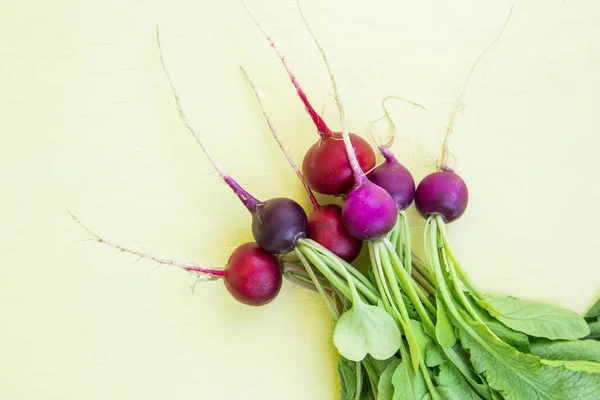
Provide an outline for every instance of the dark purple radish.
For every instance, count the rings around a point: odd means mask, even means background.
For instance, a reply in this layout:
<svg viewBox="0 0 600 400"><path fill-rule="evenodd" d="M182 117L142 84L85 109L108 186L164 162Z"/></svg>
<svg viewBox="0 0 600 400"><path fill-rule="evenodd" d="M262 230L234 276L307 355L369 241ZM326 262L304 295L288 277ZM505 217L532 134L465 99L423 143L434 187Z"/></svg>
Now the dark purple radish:
<svg viewBox="0 0 600 400"><path fill-rule="evenodd" d="M441 215L447 223L453 222L462 216L465 211L468 204L468 191L467 186L462 178L452 171L449 170L445 171L438 171L427 176L421 181L416 190L415 197L415 205L419 213L425 218L434 215Z"/></svg>
<svg viewBox="0 0 600 400"><path fill-rule="evenodd" d="M449 154L449 138L451 134L454 121L463 99L469 82L475 70L485 55L501 37L512 15L512 9L497 36L479 55L471 67L463 84L458 98L451 113L442 146L441 162L438 167L438 171L426 176L417 187L415 195L415 204L418 211L425 219L439 214L447 224L454 221L463 215L468 204L468 188L463 179L459 176L448 166Z"/></svg>
<svg viewBox="0 0 600 400"><path fill-rule="evenodd" d="M352 173L354 182L352 188L345 198L342 210L342 220L349 233L356 238L362 240L374 240L382 237L392 230L396 223L398 210L393 198L386 190L372 183L367 177L360 165L351 143L350 136L346 128L345 112L334 76L324 50L317 39L300 10L305 25L312 37L321 54L328 71L334 91L335 97L339 112L342 131L342 136L348 160Z"/></svg>
<svg viewBox="0 0 600 400"><path fill-rule="evenodd" d="M296 246L299 239L306 237L306 232L308 225L308 220L305 212L300 205L293 200L286 198L275 198L262 202L255 198L243 188L218 165L189 122L181 106L180 101L165 64L161 50L159 33L157 28L157 38L161 63L174 97L177 109L182 123L192 134L219 175L230 187L251 214L252 218L252 232L255 240L259 246L273 254L284 254L293 250Z"/></svg>
<svg viewBox="0 0 600 400"><path fill-rule="evenodd" d="M271 302L280 292L282 285L282 275L279 263L276 257L263 249L253 242L242 244L233 251L224 269L219 269L204 267L197 264L160 258L146 253L129 249L106 240L96 234L88 228L73 214L69 213L75 221L93 237L95 241L105 244L117 250L134 255L140 258L151 260L161 265L172 265L196 274L199 281L208 281L223 279L227 290L238 301L249 306L260 306Z"/></svg>
<svg viewBox="0 0 600 400"><path fill-rule="evenodd" d="M303 104L317 129L320 139L312 145L306 153L302 165L302 172L309 186L318 193L329 195L341 195L346 193L353 187L354 179L351 167L347 157L342 132L336 132L332 131L310 103L306 95L300 86L294 74L268 34L262 28L248 8L244 5L248 13L260 31L267 40L281 61ZM361 169L368 172L375 167L376 159L374 151L367 141L355 134L349 133L351 143Z"/></svg>
<svg viewBox="0 0 600 400"><path fill-rule="evenodd" d="M351 235L345 228L342 221L342 207L333 204L321 206L316 199L311 189L307 183L302 173L298 168L293 159L285 147L264 107L258 90L243 67L240 68L252 89L262 113L273 136L288 161L305 188L308 197L314 210L308 215L308 224L307 237L317 242L347 262L351 262L357 258L362 248L362 242Z"/></svg>

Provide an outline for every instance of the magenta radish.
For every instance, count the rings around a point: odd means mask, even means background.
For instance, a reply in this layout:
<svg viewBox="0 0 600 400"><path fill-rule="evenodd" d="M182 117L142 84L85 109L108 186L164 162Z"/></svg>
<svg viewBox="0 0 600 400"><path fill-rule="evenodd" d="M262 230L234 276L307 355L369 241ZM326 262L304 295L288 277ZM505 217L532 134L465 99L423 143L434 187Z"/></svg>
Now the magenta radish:
<svg viewBox="0 0 600 400"><path fill-rule="evenodd" d="M325 122L312 106L287 63L286 59L281 54L270 37L262 28L248 8L244 5L248 13L260 31L267 40L281 61L287 73L316 128L320 137L318 141L309 148L304 157L302 167L303 175L312 189L319 193L329 195L341 195L346 193L353 187L354 179L351 167L347 157L342 132L334 132L329 129ZM374 151L367 141L355 134L349 133L349 139L361 170L369 172L375 165L376 161Z"/></svg>
<svg viewBox="0 0 600 400"><path fill-rule="evenodd" d="M160 44L160 36L157 28L157 40L159 49L161 64L173 94L178 112L183 125L190 131L219 175L230 187L251 214L252 218L252 232L255 240L259 246L271 253L278 254L284 254L290 252L296 247L298 240L305 237L308 224L306 213L298 203L288 198L274 198L264 201L259 201L244 189L218 165L194 129L189 123L180 103L175 87L171 79L165 64Z"/></svg>
<svg viewBox="0 0 600 400"><path fill-rule="evenodd" d="M316 199L310 187L307 183L303 175L286 149L264 107L258 90L243 67L240 68L252 89L262 113L273 136L288 161L305 188L308 197L313 207L313 211L308 215L308 224L307 237L317 242L336 255L349 263L358 257L362 247L362 242L351 235L345 228L342 221L342 207L333 204L321 206Z"/></svg>
<svg viewBox="0 0 600 400"><path fill-rule="evenodd" d="M203 267L193 263L164 259L142 252L129 249L104 239L89 229L73 214L69 213L73 219L99 243L103 243L117 250L156 262L160 265L173 265L198 275L198 280L207 281L223 279L226 288L237 301L250 306L260 306L271 302L278 294L282 286L282 275L278 261L276 257L252 242L242 244L233 251L224 269L218 269Z"/></svg>

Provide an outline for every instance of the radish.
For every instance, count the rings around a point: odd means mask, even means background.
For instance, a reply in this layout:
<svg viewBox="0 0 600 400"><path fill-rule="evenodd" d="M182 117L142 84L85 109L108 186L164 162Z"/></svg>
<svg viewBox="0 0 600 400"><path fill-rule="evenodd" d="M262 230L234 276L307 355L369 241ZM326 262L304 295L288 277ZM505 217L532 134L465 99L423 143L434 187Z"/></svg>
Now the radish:
<svg viewBox="0 0 600 400"><path fill-rule="evenodd" d="M321 206L316 199L311 189L307 183L303 175L286 149L263 105L257 89L244 68L240 67L246 79L250 85L269 128L274 138L277 142L283 153L305 188L308 197L313 207L313 211L308 215L308 222L307 237L322 245L339 257L348 262L351 262L358 257L362 247L362 242L354 237L346 230L342 221L342 209L339 205L332 204Z"/></svg>
<svg viewBox="0 0 600 400"><path fill-rule="evenodd" d="M218 165L189 122L182 108L174 85L166 67L161 49L159 32L157 27L157 40L161 64L173 94L178 112L183 125L190 131L219 175L230 187L251 214L252 218L252 231L254 239L259 246L271 253L278 254L284 254L290 252L296 247L298 240L305 237L308 226L308 220L305 212L297 202L288 198L274 198L264 201L259 201L244 189Z"/></svg>
<svg viewBox="0 0 600 400"><path fill-rule="evenodd" d="M267 40L281 61L287 73L316 128L320 137L318 141L309 148L303 160L302 171L310 187L318 193L329 195L341 195L347 193L353 188L354 180L352 169L347 156L342 132L334 132L330 130L322 118L313 107L297 81L286 60L281 54L270 37L263 29L248 8L242 3L248 13L260 31ZM368 172L375 166L376 159L372 147L361 137L352 133L348 133L353 152L361 169Z"/></svg>
<svg viewBox="0 0 600 400"><path fill-rule="evenodd" d="M117 250L137 256L141 259L148 259L156 262L160 265L173 265L198 275L199 280L206 281L223 279L227 290L237 301L250 306L260 306L271 302L278 294L282 286L282 276L277 258L254 243L250 242L241 245L235 249L228 260L226 268L218 269L203 267L193 263L165 259L156 257L146 253L129 249L104 239L92 231L86 226L74 215L69 212L72 218L98 242L103 243Z"/></svg>
<svg viewBox="0 0 600 400"><path fill-rule="evenodd" d="M433 173L425 177L420 183L416 191L415 200L415 204L418 211L424 218L434 215L441 215L447 223L453 222L462 216L466 209L468 204L468 189L466 184L462 178L453 171L446 167L444 170Z"/></svg>
<svg viewBox="0 0 600 400"><path fill-rule="evenodd" d="M385 161L374 169L369 177L370 181L386 190L392 197L396 204L398 210L406 210L412 204L415 194L415 184L413 176L408 169L398 162L392 152L386 146L380 145L379 149L385 160Z"/></svg>
<svg viewBox="0 0 600 400"><path fill-rule="evenodd" d="M360 240L371 240L381 238L393 228L397 218L396 214L398 210L394 201L390 194L382 188L370 182L359 163L346 127L345 114L335 79L323 49L302 15L305 24L323 57L331 79L340 116L343 142L345 148L347 161L350 166L351 174L353 178L353 185L346 197L342 209L342 218L344 225L351 235Z"/></svg>

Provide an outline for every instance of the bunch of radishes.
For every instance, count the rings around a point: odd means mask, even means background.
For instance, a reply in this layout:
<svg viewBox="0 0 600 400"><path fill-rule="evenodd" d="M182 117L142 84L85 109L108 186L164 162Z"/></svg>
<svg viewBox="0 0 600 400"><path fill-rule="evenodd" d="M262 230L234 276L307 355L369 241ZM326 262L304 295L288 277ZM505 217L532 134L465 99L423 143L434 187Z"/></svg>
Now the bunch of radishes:
<svg viewBox="0 0 600 400"><path fill-rule="evenodd" d="M252 216L251 228L255 242L242 244L232 254L225 269L211 269L198 265L162 259L113 244L90 232L99 241L126 252L191 271L208 280L222 278L228 291L241 303L256 306L267 304L281 291L282 275L294 282L318 291L326 302L336 322L332 339L340 354L338 366L343 399L600 399L600 347L596 341L582 339L591 333L586 320L571 311L509 297L492 297L481 293L469 279L451 248L445 225L461 217L468 204L468 189L463 179L447 166L447 137L438 171L426 176L416 187L412 175L394 156L387 145L378 145L385 162L377 166L375 153L367 141L347 130L341 97L324 51L311 31L311 35L322 54L331 78L340 115L342 132L333 132L311 105L285 60L266 33L256 24L279 57L317 129L319 139L306 153L300 170L288 154L262 104L258 91L244 70L270 129L304 186L313 208L309 216L295 200L283 197L260 201L246 191L216 163L193 128L188 122L160 52L160 60L171 87L182 122L198 142L220 176L231 188ZM414 201L420 215L426 219L424 261L412 255L407 209ZM370 262L365 275L351 264L360 253L364 241L367 245ZM319 205L312 192L343 197L343 205Z"/></svg>

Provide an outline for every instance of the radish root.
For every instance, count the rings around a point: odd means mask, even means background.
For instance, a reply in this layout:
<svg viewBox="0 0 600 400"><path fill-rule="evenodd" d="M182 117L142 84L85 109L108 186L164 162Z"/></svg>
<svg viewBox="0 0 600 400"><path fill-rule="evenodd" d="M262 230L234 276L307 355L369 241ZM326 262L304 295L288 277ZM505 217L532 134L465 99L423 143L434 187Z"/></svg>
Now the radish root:
<svg viewBox="0 0 600 400"><path fill-rule="evenodd" d="M338 87L330 64L324 49L321 45L315 34L312 30L302 10L299 0L297 0L297 5L299 12L304 24L318 49L321 54L329 74L334 91L334 95L338 108L342 132L342 136L345 144L349 159L350 164L355 180L357 184L364 184L367 178L364 171L362 171L352 145L347 128L345 114Z"/></svg>
<svg viewBox="0 0 600 400"><path fill-rule="evenodd" d="M305 188L307 195L314 209L320 208L320 206L302 173L299 169L280 138L271 120L264 107L258 90L245 69L241 66L239 67L250 86L257 100L259 106L269 128L274 138L291 166Z"/></svg>
<svg viewBox="0 0 600 400"><path fill-rule="evenodd" d="M456 114L461 106L469 82L475 70L484 56L499 40L503 34L510 20L513 10L512 6L508 15L501 29L497 35L478 56L471 68L463 84L461 91L450 116L442 147L441 161L439 169L443 171L452 171L452 169L447 166L449 155L449 149L448 140L452 132L452 128Z"/></svg>
<svg viewBox="0 0 600 400"><path fill-rule="evenodd" d="M94 241L105 244L114 249L118 250L118 254L122 253L126 253L138 256L136 263L141 259L147 259L155 262L161 265L169 265L176 266L187 271L198 273L198 279L202 281L209 281L218 279L225 275L225 271L220 269L215 269L203 267L195 263L194 263L165 259L154 256L147 253L129 249L109 241L98 235L81 222L75 215L68 211L68 213L86 232L92 236Z"/></svg>
<svg viewBox="0 0 600 400"><path fill-rule="evenodd" d="M385 115L372 122L369 126L369 130L372 138L378 147L390 148L394 143L397 131L395 123L391 117L391 114L387 108L386 102L393 99L412 105L425 111L427 110L425 106L410 100L397 96L386 96L382 101L382 106ZM392 128L392 133L390 137L386 143L382 143L381 137L374 127L375 124L385 118Z"/></svg>

